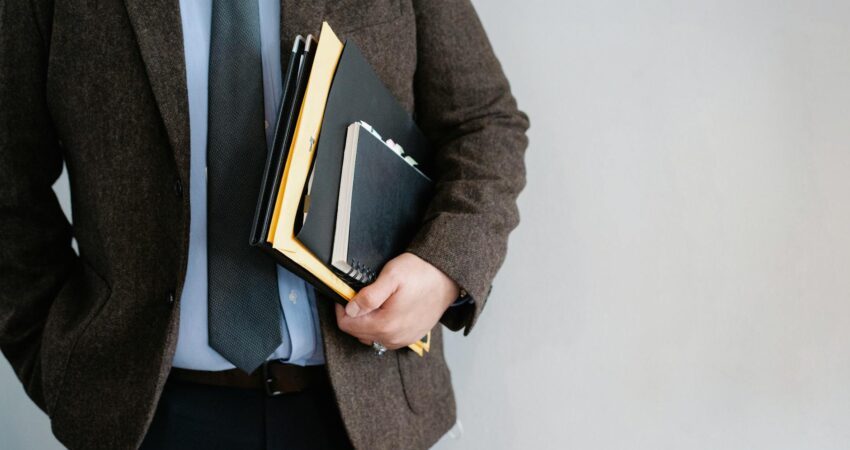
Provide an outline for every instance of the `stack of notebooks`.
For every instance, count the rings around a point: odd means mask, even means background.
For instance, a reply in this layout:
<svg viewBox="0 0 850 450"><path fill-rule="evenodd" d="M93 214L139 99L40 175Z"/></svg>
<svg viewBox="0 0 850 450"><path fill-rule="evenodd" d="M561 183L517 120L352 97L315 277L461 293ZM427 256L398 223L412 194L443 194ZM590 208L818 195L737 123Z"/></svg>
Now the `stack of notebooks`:
<svg viewBox="0 0 850 450"><path fill-rule="evenodd" d="M354 42L342 43L325 22L318 38L297 36L284 75L283 94L272 148L268 156L249 242L272 255L278 263L304 279L325 295L342 304L354 297L356 290L371 282L388 260L402 253L416 232L432 194L433 184L429 176L431 152L426 139L413 120L381 82ZM429 335L409 347L420 355L429 349Z"/></svg>

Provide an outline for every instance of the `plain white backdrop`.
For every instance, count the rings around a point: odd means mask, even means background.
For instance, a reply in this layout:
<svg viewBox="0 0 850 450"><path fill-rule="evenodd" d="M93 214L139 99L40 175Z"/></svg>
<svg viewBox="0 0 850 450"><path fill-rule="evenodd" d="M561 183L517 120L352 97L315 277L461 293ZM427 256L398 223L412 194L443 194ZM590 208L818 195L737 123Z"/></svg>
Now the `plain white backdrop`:
<svg viewBox="0 0 850 450"><path fill-rule="evenodd" d="M850 3L841 0L607 1L474 1L521 106L531 118L527 187L520 199L522 223L511 238L509 255L479 324L471 336L448 335L447 347L463 430L438 444L437 449L850 449L850 78ZM0 449L56 449L46 417L30 404L5 361L0 362ZM63 178L55 187L67 207L67 184Z"/></svg>

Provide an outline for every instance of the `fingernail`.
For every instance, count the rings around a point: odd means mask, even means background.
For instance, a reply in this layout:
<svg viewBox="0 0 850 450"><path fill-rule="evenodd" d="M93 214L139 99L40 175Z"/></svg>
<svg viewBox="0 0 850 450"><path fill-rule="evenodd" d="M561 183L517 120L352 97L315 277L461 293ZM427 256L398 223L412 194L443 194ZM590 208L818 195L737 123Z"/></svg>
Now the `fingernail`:
<svg viewBox="0 0 850 450"><path fill-rule="evenodd" d="M346 314L350 317L356 317L360 310L359 306L356 302L352 301L350 301L347 305L345 309L346 310Z"/></svg>

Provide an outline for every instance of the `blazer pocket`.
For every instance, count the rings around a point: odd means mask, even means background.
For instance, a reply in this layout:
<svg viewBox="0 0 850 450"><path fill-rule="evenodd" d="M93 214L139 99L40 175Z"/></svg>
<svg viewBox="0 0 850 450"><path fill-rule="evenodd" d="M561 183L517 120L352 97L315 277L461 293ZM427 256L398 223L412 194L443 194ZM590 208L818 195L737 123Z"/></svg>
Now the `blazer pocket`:
<svg viewBox="0 0 850 450"><path fill-rule="evenodd" d="M326 20L337 34L355 31L360 29L392 22L402 16L405 10L402 0L340 0L328 2L325 14Z"/></svg>
<svg viewBox="0 0 850 450"><path fill-rule="evenodd" d="M44 389L45 401L48 414L52 414L63 387L66 369L77 342L92 321L102 309L111 294L111 288L104 278L98 274L89 262L84 257L79 257L78 262L65 284L61 287L51 308L46 322L42 340L41 360L42 364L42 382Z"/></svg>
<svg viewBox="0 0 850 450"><path fill-rule="evenodd" d="M451 378L450 373L442 352L442 346L441 325L439 323L432 331L431 351L426 353L421 357L411 350L407 349L401 349L394 352L397 356L403 389L406 401L411 411L416 414L422 414L432 408L441 406L447 397L452 395Z"/></svg>

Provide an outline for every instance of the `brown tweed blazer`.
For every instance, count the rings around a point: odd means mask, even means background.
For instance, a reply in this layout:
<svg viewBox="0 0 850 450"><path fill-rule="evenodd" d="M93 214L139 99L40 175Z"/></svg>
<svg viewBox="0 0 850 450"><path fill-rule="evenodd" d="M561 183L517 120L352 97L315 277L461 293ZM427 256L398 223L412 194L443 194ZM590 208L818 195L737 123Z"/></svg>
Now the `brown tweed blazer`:
<svg viewBox="0 0 850 450"><path fill-rule="evenodd" d="M189 169L189 124L179 2L175 0L1 0L0 5L0 347L34 402L50 416L54 433L68 448L136 448L146 431L168 373L177 337L180 293L186 269L189 226ZM295 33L318 33L322 20L328 20L342 38L354 38L388 87L414 116L438 150L437 192L419 233L408 249L447 273L474 297L474 305L448 311L441 320L448 328L468 333L486 303L492 280L505 255L508 233L519 223L515 199L524 185L527 117L518 110L500 66L469 0L313 0L308 2L282 1L281 31L284 52ZM380 358L337 328L330 301L319 301L327 366L349 437L358 448L428 448L455 422L455 404L438 325L433 332L432 351L423 359L404 349ZM65 218L51 188L66 163L71 186L73 227ZM78 242L79 256L71 249L72 236Z"/></svg>

